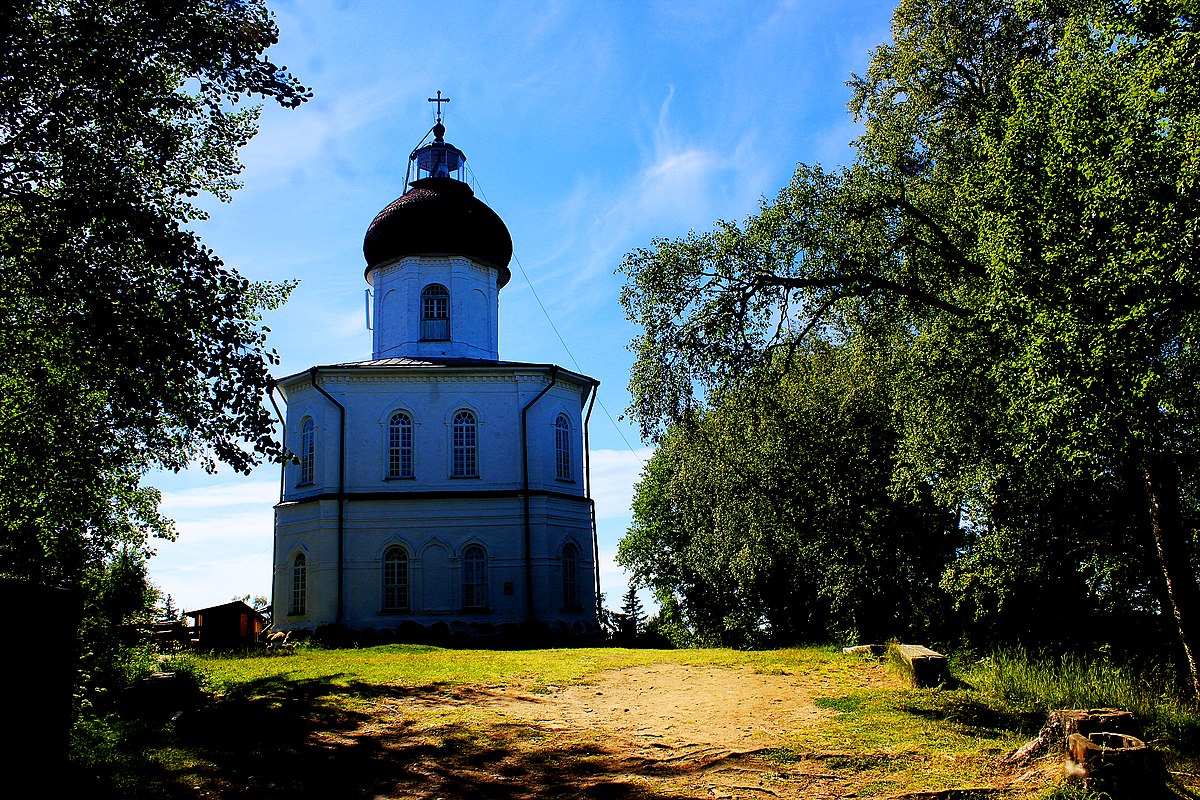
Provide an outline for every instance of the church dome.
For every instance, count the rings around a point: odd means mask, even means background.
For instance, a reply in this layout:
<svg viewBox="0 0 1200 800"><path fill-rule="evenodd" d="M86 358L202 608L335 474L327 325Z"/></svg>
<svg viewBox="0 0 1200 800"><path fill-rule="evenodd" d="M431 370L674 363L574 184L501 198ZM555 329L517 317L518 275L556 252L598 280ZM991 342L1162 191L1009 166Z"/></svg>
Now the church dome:
<svg viewBox="0 0 1200 800"><path fill-rule="evenodd" d="M368 228L363 245L368 277L372 269L384 263L404 256L446 254L466 256L498 269L498 287L504 286L511 276L508 266L514 249L508 229L497 214L475 196L469 185L462 180L466 155L443 139L445 130L440 118L432 130L434 141L412 152L407 182L410 189L380 212Z"/></svg>
<svg viewBox="0 0 1200 800"><path fill-rule="evenodd" d="M385 262L410 255L449 254L466 256L499 269L498 286L506 285L511 276L508 267L513 251L512 240L506 225L494 211L476 197L467 184L450 177L427 177L414 181L409 191L391 203L376 216L366 232L363 248L368 272Z"/></svg>

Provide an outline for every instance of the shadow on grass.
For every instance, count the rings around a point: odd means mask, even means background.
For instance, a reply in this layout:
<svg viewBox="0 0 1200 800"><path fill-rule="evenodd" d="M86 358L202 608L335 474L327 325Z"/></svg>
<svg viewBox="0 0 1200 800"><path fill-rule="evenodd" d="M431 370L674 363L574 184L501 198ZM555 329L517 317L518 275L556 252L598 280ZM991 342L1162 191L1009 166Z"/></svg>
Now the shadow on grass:
<svg viewBox="0 0 1200 800"><path fill-rule="evenodd" d="M1045 714L1025 713L996 708L972 698L964 692L936 692L913 698L914 702L897 706L899 711L919 717L952 724L967 729L971 734L996 737L1011 733L1033 736L1045 721Z"/></svg>
<svg viewBox="0 0 1200 800"><path fill-rule="evenodd" d="M337 674L309 680L269 678L251 682L164 727L142 727L130 733L124 749L145 753L145 758L125 760L77 777L75 789L92 798L266 798L286 800L369 797L490 798L505 800L533 797L640 798L667 800L676 796L657 793L631 775L627 756L600 743L585 745L557 740L553 732L519 724L420 725L420 712L482 701L489 691L431 686L411 688L355 683L340 685Z"/></svg>

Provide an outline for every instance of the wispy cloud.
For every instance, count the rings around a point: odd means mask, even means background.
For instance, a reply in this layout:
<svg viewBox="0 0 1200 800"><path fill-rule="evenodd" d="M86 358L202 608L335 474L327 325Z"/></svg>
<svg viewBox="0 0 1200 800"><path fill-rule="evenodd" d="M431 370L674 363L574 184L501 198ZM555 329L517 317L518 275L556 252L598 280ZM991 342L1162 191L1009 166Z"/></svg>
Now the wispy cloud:
<svg viewBox="0 0 1200 800"><path fill-rule="evenodd" d="M163 512L174 519L179 536L175 542L155 542L157 554L150 562L151 579L181 607L192 609L227 601L236 594L269 594L273 537L273 506L278 498L278 481L217 476L209 485L163 492L161 504Z"/></svg>
<svg viewBox="0 0 1200 800"><path fill-rule="evenodd" d="M268 496L264 502L252 507L243 506L240 510L212 509L206 513L198 510L188 514L175 514L176 527L179 533L179 541L191 546L207 545L219 543L223 546L233 543L237 544L263 536L268 542L273 534L273 505L277 495Z"/></svg>
<svg viewBox="0 0 1200 800"><path fill-rule="evenodd" d="M264 548L246 552L200 554L192 549L170 558L161 554L150 562L152 579L164 594L170 594L176 606L188 611L226 602L236 596L250 595L270 597L271 564L272 556L270 544Z"/></svg>
<svg viewBox="0 0 1200 800"><path fill-rule="evenodd" d="M365 305L355 310L339 310L338 314L334 319L333 330L338 337L344 339L361 339L366 329Z"/></svg>
<svg viewBox="0 0 1200 800"><path fill-rule="evenodd" d="M234 480L230 482L207 487L169 491L162 494L161 506L164 513L173 516L181 515L192 516L199 510L209 513L215 510L243 507L247 505L270 507L278 497L279 483L264 480L242 481Z"/></svg>
<svg viewBox="0 0 1200 800"><path fill-rule="evenodd" d="M262 125L260 133L242 150L242 159L245 166L246 192L276 189L279 184L292 180L298 174L328 167L330 153L343 152L352 135L389 114L391 110L384 99L390 94L379 90L383 87L371 86L331 97L323 95L307 104L302 113L270 108L264 110L264 114L292 114L286 124Z"/></svg>
<svg viewBox="0 0 1200 800"><path fill-rule="evenodd" d="M634 451L602 449L592 450L590 457L592 494L595 502L598 519L612 519L630 516L630 509L634 485L640 477L643 464L648 460L653 452L652 448L640 448Z"/></svg>
<svg viewBox="0 0 1200 800"><path fill-rule="evenodd" d="M615 282L611 273L626 251L647 244L654 236L676 236L695 229L707 229L718 217L741 217L755 210L766 182L764 167L755 158L756 131L752 128L740 129L732 140L727 129L699 130L692 126L686 134L674 124L671 110L676 90L671 85L660 105L639 167L603 192L590 186L587 193L576 192L562 207L564 218L575 217L563 226L563 238L586 243L558 272L571 277L563 283L562 300L567 306L598 302L594 281ZM607 295L599 302L612 302Z"/></svg>

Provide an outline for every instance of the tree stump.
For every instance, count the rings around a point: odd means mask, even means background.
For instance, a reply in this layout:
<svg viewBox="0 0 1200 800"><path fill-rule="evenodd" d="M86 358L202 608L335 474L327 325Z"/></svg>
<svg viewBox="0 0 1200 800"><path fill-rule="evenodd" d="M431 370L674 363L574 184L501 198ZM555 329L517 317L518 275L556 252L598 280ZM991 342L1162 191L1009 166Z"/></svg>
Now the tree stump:
<svg viewBox="0 0 1200 800"><path fill-rule="evenodd" d="M1101 708L1097 709L1069 709L1052 711L1051 714L1060 720L1065 739L1074 734L1088 735L1103 732L1125 734L1131 736L1140 735L1131 712L1112 708Z"/></svg>
<svg viewBox="0 0 1200 800"><path fill-rule="evenodd" d="M1062 709L1049 712L1047 721L1035 738L1007 756L1005 760L1012 763L1027 763L1042 756L1068 753L1068 740L1072 734L1088 735L1092 733L1105 732L1139 736L1140 732L1130 712L1112 708L1093 709Z"/></svg>
<svg viewBox="0 0 1200 800"><path fill-rule="evenodd" d="M1068 756L1065 768L1068 778L1081 783L1089 790L1107 792L1113 799L1142 797L1156 782L1161 783L1163 776L1154 751L1139 738L1121 733L1094 732L1089 734L1073 733L1068 737Z"/></svg>

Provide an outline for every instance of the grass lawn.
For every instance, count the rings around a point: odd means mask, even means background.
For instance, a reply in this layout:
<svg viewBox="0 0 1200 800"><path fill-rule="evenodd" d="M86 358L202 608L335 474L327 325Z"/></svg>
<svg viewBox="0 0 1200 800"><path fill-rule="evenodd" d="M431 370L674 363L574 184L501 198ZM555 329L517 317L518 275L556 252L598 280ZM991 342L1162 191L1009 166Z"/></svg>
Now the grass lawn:
<svg viewBox="0 0 1200 800"><path fill-rule="evenodd" d="M363 649L327 650L301 647L281 655L196 658L215 697L206 706L169 724L119 724L96 736L97 758L88 766L91 796L177 798L484 797L513 798L548 796L667 798L698 797L893 797L913 792L965 788L1005 789L1004 797L1090 797L1049 787L1062 765L1047 762L1033 769L999 766L999 758L1035 733L1045 714L1030 704L1014 704L985 689L915 690L877 663L824 647L760 652L709 650L556 649L519 651L455 650L413 645L390 645ZM763 676L782 676L805 689L804 702L815 708L813 721L788 730L770 746L678 760L665 750L652 759L634 751L602 724L553 726L503 715L494 702L502 693L551 698L564 689L604 681L613 669L675 665L707 670L741 670ZM1174 771L1200 773L1200 761L1164 743ZM1183 782L1171 797L1195 797L1196 782Z"/></svg>

